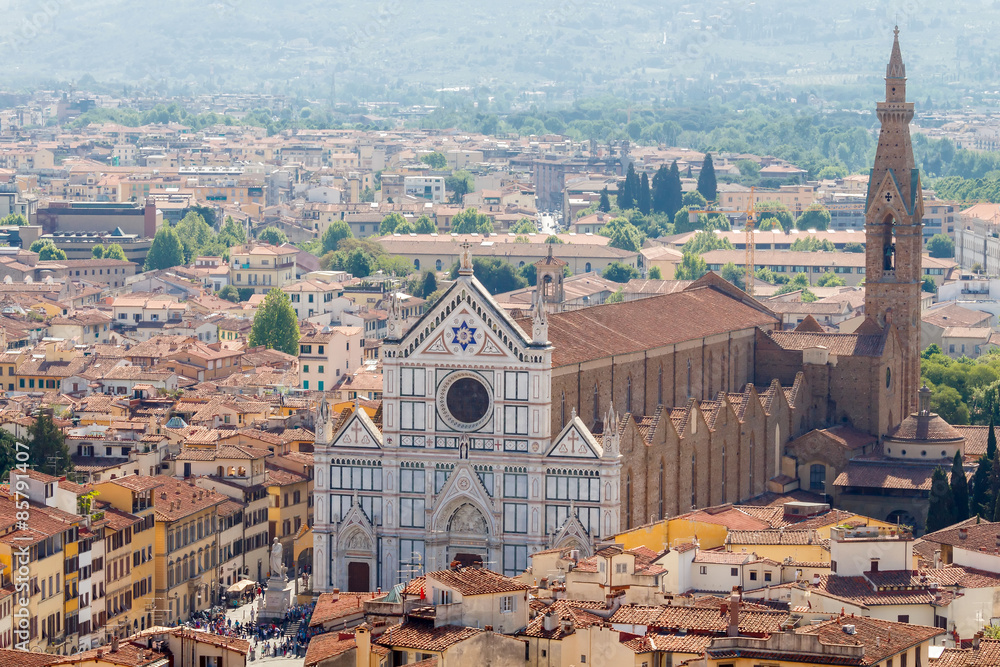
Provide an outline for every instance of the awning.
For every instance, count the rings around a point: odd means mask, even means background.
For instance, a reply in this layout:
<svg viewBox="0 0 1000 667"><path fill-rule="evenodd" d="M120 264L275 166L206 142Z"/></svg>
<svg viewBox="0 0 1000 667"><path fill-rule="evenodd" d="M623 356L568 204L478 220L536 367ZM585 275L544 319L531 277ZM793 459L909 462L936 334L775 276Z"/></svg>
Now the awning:
<svg viewBox="0 0 1000 667"><path fill-rule="evenodd" d="M251 587L256 586L256 582L252 580L247 579L243 579L233 584L227 589L229 593L242 593L246 590Z"/></svg>

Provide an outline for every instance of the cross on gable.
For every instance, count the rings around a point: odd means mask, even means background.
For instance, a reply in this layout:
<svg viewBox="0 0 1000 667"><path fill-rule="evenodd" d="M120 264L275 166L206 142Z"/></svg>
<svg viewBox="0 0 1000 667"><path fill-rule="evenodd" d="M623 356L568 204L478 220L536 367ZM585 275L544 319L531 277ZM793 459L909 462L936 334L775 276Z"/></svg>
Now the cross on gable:
<svg viewBox="0 0 1000 667"><path fill-rule="evenodd" d="M885 199L887 203L891 203L893 197L891 192L886 192L885 197Z"/></svg>
<svg viewBox="0 0 1000 667"><path fill-rule="evenodd" d="M579 439L575 430L570 433L571 434L566 438L570 442L571 448L570 452L575 453L576 451L576 444Z"/></svg>
<svg viewBox="0 0 1000 667"><path fill-rule="evenodd" d="M357 442L359 441L359 432L361 428L357 420L352 426L351 431L354 435L354 441Z"/></svg>

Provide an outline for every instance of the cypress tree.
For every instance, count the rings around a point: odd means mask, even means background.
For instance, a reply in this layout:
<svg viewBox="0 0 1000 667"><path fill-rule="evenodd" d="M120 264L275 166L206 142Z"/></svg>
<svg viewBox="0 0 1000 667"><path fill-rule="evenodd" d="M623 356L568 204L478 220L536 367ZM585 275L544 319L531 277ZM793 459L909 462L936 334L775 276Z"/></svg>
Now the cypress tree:
<svg viewBox="0 0 1000 667"><path fill-rule="evenodd" d="M930 500L925 528L926 532L935 532L953 524L954 504L951 489L949 485L947 474L942 467L938 466L933 473L930 494Z"/></svg>
<svg viewBox="0 0 1000 667"><path fill-rule="evenodd" d="M636 198L638 187L638 181L634 170L634 166L630 164L628 168L624 182L619 185L619 192L617 202L619 208L623 211L631 209L636 207Z"/></svg>
<svg viewBox="0 0 1000 667"><path fill-rule="evenodd" d="M643 173L640 179L637 200L637 206L641 213L645 215L649 215L651 208L651 196L649 180L647 174Z"/></svg>
<svg viewBox="0 0 1000 667"><path fill-rule="evenodd" d="M987 503L987 509L993 511L987 511L985 518L992 521L1000 514L1000 456L994 456L991 462L990 483L990 495Z"/></svg>
<svg viewBox="0 0 1000 667"><path fill-rule="evenodd" d="M990 415L989 430L987 436L987 441L986 456L991 460L995 458L997 454L997 439L995 429L995 418L993 414Z"/></svg>
<svg viewBox="0 0 1000 667"><path fill-rule="evenodd" d="M953 523L964 521L970 517L970 504L968 482L965 472L962 459L960 452L956 451L952 467L950 485L954 503L955 511Z"/></svg>
<svg viewBox="0 0 1000 667"><path fill-rule="evenodd" d="M970 507L971 515L979 515L988 520L990 519L988 510L992 507L989 486L992 462L985 454L979 459L977 468L973 477Z"/></svg>
<svg viewBox="0 0 1000 667"><path fill-rule="evenodd" d="M668 180L666 184L667 191L666 196L666 208L665 212L673 219L678 211L683 207L683 197L681 183L681 179L679 170L676 160L671 165L668 175Z"/></svg>
<svg viewBox="0 0 1000 667"><path fill-rule="evenodd" d="M600 198L598 206L598 210L606 213L611 211L611 207L610 200L608 190L605 186L600 193Z"/></svg>
<svg viewBox="0 0 1000 667"><path fill-rule="evenodd" d="M668 184L670 180L670 172L666 165L661 165L655 174L651 182L651 207L653 212L658 213L667 213L668 209L669 199Z"/></svg>
<svg viewBox="0 0 1000 667"><path fill-rule="evenodd" d="M715 201L717 197L717 181L713 162L710 154L706 153L702 168L698 178L697 189L705 198L709 202Z"/></svg>

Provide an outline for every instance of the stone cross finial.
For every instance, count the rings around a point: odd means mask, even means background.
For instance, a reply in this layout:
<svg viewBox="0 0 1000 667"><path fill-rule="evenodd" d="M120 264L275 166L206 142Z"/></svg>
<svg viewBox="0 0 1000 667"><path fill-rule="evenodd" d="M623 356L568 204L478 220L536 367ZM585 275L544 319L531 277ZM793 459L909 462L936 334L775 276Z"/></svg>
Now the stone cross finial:
<svg viewBox="0 0 1000 667"><path fill-rule="evenodd" d="M473 275L473 268L471 248L471 244L466 241L461 246L459 273L461 275Z"/></svg>

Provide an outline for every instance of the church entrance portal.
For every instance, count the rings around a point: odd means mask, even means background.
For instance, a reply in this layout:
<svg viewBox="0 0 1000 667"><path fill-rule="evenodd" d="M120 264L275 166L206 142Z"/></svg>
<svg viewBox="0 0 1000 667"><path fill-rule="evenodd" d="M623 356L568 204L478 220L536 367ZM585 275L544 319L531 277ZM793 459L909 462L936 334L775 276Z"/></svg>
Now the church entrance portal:
<svg viewBox="0 0 1000 667"><path fill-rule="evenodd" d="M458 562L462 567L481 566L483 562L484 558L481 554L471 553L455 553L454 561Z"/></svg>
<svg viewBox="0 0 1000 667"><path fill-rule="evenodd" d="M369 592L370 588L370 571L368 563L358 562L350 562L348 565L348 592Z"/></svg>

